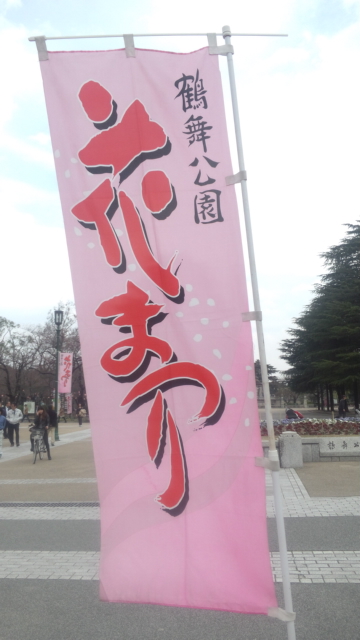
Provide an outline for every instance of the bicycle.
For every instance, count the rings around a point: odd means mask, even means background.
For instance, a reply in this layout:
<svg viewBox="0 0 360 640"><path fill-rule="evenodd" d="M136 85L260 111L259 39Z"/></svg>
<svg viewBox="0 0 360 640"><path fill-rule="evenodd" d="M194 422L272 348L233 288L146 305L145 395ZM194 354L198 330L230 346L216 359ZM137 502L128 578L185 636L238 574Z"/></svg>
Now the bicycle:
<svg viewBox="0 0 360 640"><path fill-rule="evenodd" d="M43 430L32 428L31 427L31 431L33 435L32 439L33 443L33 464L35 464L37 456L39 456L40 461L43 457L42 453L47 453L47 451L43 437Z"/></svg>

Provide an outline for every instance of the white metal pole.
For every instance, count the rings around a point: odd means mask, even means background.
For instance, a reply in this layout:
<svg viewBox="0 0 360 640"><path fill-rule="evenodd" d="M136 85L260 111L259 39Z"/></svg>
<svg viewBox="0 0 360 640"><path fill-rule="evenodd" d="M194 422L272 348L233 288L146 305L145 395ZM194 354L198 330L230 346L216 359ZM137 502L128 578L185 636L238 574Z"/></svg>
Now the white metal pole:
<svg viewBox="0 0 360 640"><path fill-rule="evenodd" d="M284 598L286 611L292 613L293 609L287 552L286 538L279 475L279 470L272 472L274 495L275 511L282 572ZM269 438L269 460L279 462L278 454L275 443L275 439L271 409L270 391L267 370L265 347L262 320L257 318L256 324L265 406L266 419ZM255 310L260 318L261 309L256 269L255 256L251 225L250 211L246 179L242 179L241 184L243 207L247 239L252 287ZM233 53L226 53L227 58L236 140L239 165L239 169L246 177L241 132L233 60ZM289 621L287 625L288 640L296 640L295 627L294 621ZM226 44L231 44L231 29L225 25L222 30Z"/></svg>
<svg viewBox="0 0 360 640"><path fill-rule="evenodd" d="M62 36L51 36L45 37L44 35L45 40L75 39L84 39L124 37L124 34L98 34L96 35L84 35ZM142 34L131 34L135 37L158 37L197 36L207 36L207 33L144 33ZM232 36L255 37L287 37L287 34L256 33L233 33ZM37 37L29 37L28 40L31 41L35 41ZM223 35L221 34L215 34L218 35Z"/></svg>

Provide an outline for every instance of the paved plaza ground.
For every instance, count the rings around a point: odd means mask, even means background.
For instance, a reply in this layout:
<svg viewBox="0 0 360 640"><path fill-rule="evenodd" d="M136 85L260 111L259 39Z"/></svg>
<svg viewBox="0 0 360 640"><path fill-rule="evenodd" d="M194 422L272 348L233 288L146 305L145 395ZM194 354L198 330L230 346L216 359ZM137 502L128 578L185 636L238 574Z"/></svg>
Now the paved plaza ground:
<svg viewBox="0 0 360 640"><path fill-rule="evenodd" d="M11 449L5 440L0 465L0 536L1 558L0 640L287 640L286 624L266 617L157 606L101 603L98 598L98 569L100 534L98 496L89 425L80 428L74 423L60 424L60 440L51 450L54 459L39 461L33 466L26 425L20 428L21 445ZM359 636L360 556L360 484L359 463L350 462L310 463L297 471L290 469L280 471L294 605L297 614L296 631L298 640L356 640ZM271 478L266 471L267 510L270 552L279 605L283 606L281 578Z"/></svg>

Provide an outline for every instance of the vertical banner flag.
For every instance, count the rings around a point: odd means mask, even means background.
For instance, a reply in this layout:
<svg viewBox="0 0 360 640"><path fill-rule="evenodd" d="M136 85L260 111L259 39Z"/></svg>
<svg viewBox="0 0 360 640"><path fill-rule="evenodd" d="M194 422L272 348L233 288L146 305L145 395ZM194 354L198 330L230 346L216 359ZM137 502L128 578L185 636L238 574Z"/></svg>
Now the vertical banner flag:
<svg viewBox="0 0 360 640"><path fill-rule="evenodd" d="M58 393L66 393L71 392L72 379L73 353L59 353L59 360Z"/></svg>
<svg viewBox="0 0 360 640"><path fill-rule="evenodd" d="M72 394L70 393L71 394L66 394L65 399L65 410L67 414L72 414Z"/></svg>
<svg viewBox="0 0 360 640"><path fill-rule="evenodd" d="M264 469L255 466L255 457L262 455L254 376L250 323L241 320L248 307L238 214L234 186L226 186L225 177L232 174L218 59L205 48L187 55L136 49L134 57L127 57L125 50L86 52L50 52L41 65L72 273L85 374L101 509L100 598L107 601L163 604L265 614L276 605L266 531Z"/></svg>

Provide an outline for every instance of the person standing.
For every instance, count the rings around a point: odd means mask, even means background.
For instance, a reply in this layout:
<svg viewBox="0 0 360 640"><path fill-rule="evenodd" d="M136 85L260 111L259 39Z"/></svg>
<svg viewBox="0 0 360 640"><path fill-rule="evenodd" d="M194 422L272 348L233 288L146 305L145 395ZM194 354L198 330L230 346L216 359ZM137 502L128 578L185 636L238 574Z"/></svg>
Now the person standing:
<svg viewBox="0 0 360 640"><path fill-rule="evenodd" d="M4 401L1 405L0 410L0 416L2 416L5 418L3 430L2 428L2 439L5 438L7 438L7 423L6 418L7 412L6 407Z"/></svg>
<svg viewBox="0 0 360 640"><path fill-rule="evenodd" d="M80 403L78 406L77 418L78 416L78 422L79 426L82 426L82 421L86 416L86 411L82 406Z"/></svg>
<svg viewBox="0 0 360 640"><path fill-rule="evenodd" d="M5 427L6 423L6 419L2 412L0 414L0 459L2 456L2 450L3 434Z"/></svg>
<svg viewBox="0 0 360 640"><path fill-rule="evenodd" d="M348 411L348 407L346 395L343 395L340 400L339 405L339 413L338 417L342 417L345 418Z"/></svg>
<svg viewBox="0 0 360 640"><path fill-rule="evenodd" d="M50 442L51 446L55 446L55 431L58 423L57 422L57 416L53 406L52 404L48 410L49 422L48 435L48 439Z"/></svg>
<svg viewBox="0 0 360 640"><path fill-rule="evenodd" d="M20 423L23 417L21 410L17 408L15 403L11 403L10 408L7 414L8 432L8 437L10 442L10 446L13 447L14 445L14 429L16 436L16 447L20 446L19 433L19 429Z"/></svg>
<svg viewBox="0 0 360 640"><path fill-rule="evenodd" d="M5 439L8 439L8 430L9 424L7 420L7 416L9 411L11 407L9 400L4 407L4 414L6 418L6 423L4 431L3 436Z"/></svg>

